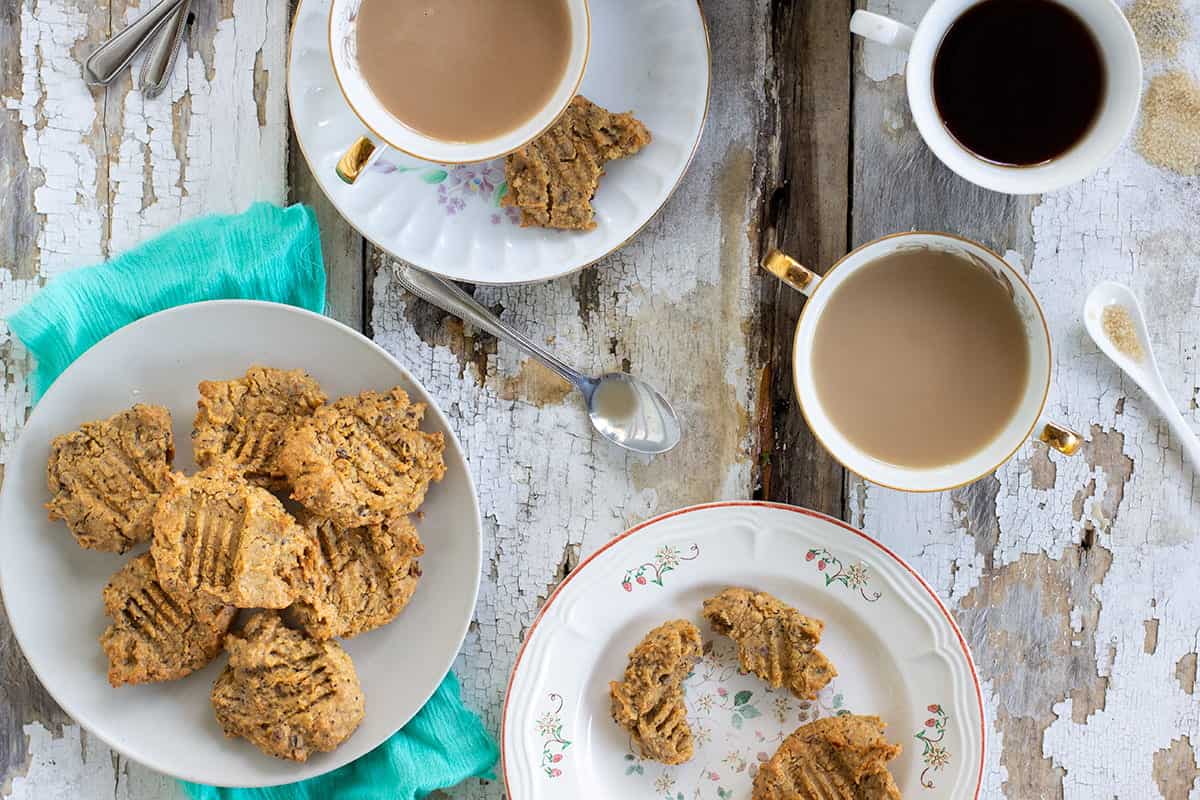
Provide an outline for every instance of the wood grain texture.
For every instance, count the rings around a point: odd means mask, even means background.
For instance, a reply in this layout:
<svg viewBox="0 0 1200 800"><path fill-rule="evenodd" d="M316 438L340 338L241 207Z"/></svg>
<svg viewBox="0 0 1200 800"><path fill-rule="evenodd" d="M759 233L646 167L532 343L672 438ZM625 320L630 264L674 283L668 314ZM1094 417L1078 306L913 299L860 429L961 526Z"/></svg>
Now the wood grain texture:
<svg viewBox="0 0 1200 800"><path fill-rule="evenodd" d="M293 131L289 136L288 167L288 203L304 203L313 208L320 228L323 258L326 272L326 314L358 331L363 331L366 312L366 299L364 293L366 246L364 239L336 210L319 187L303 154Z"/></svg>
<svg viewBox="0 0 1200 800"><path fill-rule="evenodd" d="M1085 433L1089 441L1082 456L1069 460L1031 443L993 476L953 492L926 496L904 495L852 480L849 495L851 519L909 559L952 607L972 646L984 685L991 743L983 796L1015 798L1200 798L1191 746L1200 721L1189 670L1200 636L1195 594L1185 589L1200 579L1195 560L1200 502L1195 471L1185 464L1155 411L1098 351L1082 331L1080 312L1088 289L1105 278L1130 283L1147 304L1152 335L1175 399L1196 424L1197 352L1200 335L1200 250L1192 221L1200 217L1200 187L1195 178L1155 167L1127 145L1099 174L1063 191L1039 197L1009 198L976 189L942 167L924 147L907 110L901 57L873 44L855 43L853 241L857 244L884 234L914 228L946 230L979 239L1025 272L1045 308L1056 350L1049 414ZM1200 5L1154 1L1159 11L1182 14L1190 33L1169 58L1149 58L1146 77L1174 70L1200 71ZM864 6L915 24L929 4L928 0L872 0Z"/></svg>
<svg viewBox="0 0 1200 800"><path fill-rule="evenodd" d="M847 251L850 147L850 36L846 22L852 9L850 0L818 0L801 3L778 0L771 5L769 24L771 51L768 67L768 127L762 133L761 219L755 263L771 248L778 247L820 274ZM765 280L761 297L764 332L760 354L763 365L758 399L761 472L757 497L799 504L839 517L843 517L845 472L811 434L796 403L791 369L793 333L803 304L803 296L775 279Z"/></svg>

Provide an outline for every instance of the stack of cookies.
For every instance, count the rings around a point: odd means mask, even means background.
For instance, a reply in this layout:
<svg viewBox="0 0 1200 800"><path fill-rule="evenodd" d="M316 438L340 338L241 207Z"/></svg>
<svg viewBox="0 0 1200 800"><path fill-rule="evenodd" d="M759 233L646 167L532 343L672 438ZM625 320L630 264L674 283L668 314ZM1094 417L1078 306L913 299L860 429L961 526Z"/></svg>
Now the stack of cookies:
<svg viewBox="0 0 1200 800"><path fill-rule="evenodd" d="M173 471L174 447L169 411L141 404L103 421L90 422L54 440L47 470L51 519L63 519L81 547L120 553L149 540L150 552L134 557L112 577L102 596L112 622L101 638L112 686L180 679L228 651L230 661L211 691L216 718L227 735L244 737L270 755L304 762L312 752L333 750L354 731L364 716L364 701L353 663L335 639L351 637L389 623L407 605L417 587L424 548L410 517L422 504L429 484L444 476L443 436L419 429L426 406L412 402L401 388L343 398L329 405L317 382L302 371L252 367L241 379L202 382L192 441L200 471L190 477ZM252 610L239 631L231 632L239 609Z"/></svg>

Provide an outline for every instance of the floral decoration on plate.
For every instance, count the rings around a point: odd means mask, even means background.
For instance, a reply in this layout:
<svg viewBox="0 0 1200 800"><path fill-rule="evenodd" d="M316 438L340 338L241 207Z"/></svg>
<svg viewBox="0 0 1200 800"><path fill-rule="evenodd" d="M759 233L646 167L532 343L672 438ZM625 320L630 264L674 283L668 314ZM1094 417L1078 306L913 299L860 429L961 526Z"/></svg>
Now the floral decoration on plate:
<svg viewBox="0 0 1200 800"><path fill-rule="evenodd" d="M687 555L682 555L678 547L670 546L664 546L659 549L652 560L626 571L621 584L625 592L632 592L634 585L643 586L653 584L663 588L663 577L677 568L681 562L692 561L699 557L700 550L698 544L691 544Z"/></svg>
<svg viewBox="0 0 1200 800"><path fill-rule="evenodd" d="M929 776L930 772L940 771L950 763L951 757L947 749L941 744L946 734L946 727L949 717L940 704L932 704L927 709L933 716L926 720L923 728L913 737L923 743L922 759L925 767L921 773L920 780L922 786L927 789L935 789L935 784Z"/></svg>
<svg viewBox="0 0 1200 800"><path fill-rule="evenodd" d="M440 166L426 163L406 165L381 157L370 167L373 172L412 177L429 186L437 188L434 197L446 216L453 217L466 208L468 203L482 203L494 210L489 219L494 226L506 221L511 224L518 224L520 217L518 209L501 206L501 201L508 192L504 160L495 160L478 164Z"/></svg>
<svg viewBox="0 0 1200 800"><path fill-rule="evenodd" d="M857 590L862 597L869 602L876 602L882 597L881 593L876 591L868 592L866 588L871 579L870 571L862 561L846 566L828 550L823 548L812 548L805 554L806 561L811 562L815 560L817 569L823 573L826 587L837 583L847 588Z"/></svg>
<svg viewBox="0 0 1200 800"><path fill-rule="evenodd" d="M561 714L563 706L563 697L552 692L548 696L553 708L541 715L536 721L537 733L543 740L543 749L540 768L549 779L560 778L563 773L559 765L563 762L567 749L571 747L572 742L564 738Z"/></svg>

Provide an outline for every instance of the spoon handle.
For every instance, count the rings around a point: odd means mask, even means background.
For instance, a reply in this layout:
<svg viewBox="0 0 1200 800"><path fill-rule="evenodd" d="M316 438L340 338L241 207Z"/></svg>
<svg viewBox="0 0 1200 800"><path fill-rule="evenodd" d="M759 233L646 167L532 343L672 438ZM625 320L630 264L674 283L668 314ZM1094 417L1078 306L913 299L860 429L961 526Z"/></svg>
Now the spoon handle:
<svg viewBox="0 0 1200 800"><path fill-rule="evenodd" d="M1186 457L1190 459L1195 470L1200 474L1200 437L1198 437L1182 414L1167 395L1163 408L1164 414L1169 426L1177 439Z"/></svg>
<svg viewBox="0 0 1200 800"><path fill-rule="evenodd" d="M84 77L88 84L97 86L110 84L164 24L182 0L162 0L159 4L92 52L84 63Z"/></svg>
<svg viewBox="0 0 1200 800"><path fill-rule="evenodd" d="M150 54L143 63L139 79L139 86L144 97L153 98L161 94L166 87L174 68L188 25L191 0L183 0L161 28Z"/></svg>
<svg viewBox="0 0 1200 800"><path fill-rule="evenodd" d="M571 383L582 390L589 388L595 381L573 369L517 331L509 327L491 312L453 283L399 262L393 262L394 276L402 286L413 294L481 329L520 348L543 363Z"/></svg>

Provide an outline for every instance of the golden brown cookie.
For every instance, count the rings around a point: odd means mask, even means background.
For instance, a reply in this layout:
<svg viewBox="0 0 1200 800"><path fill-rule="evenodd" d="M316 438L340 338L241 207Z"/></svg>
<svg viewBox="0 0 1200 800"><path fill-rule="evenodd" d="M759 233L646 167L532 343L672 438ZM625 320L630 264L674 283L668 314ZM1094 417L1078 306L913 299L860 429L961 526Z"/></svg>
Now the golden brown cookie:
<svg viewBox="0 0 1200 800"><path fill-rule="evenodd" d="M217 719L227 737L244 737L269 755L304 762L313 751L331 752L354 732L365 714L364 699L354 666L348 654L334 641L317 641L284 626L276 612L257 612L239 633L230 633L225 640L230 663L216 681L210 694Z"/></svg>
<svg viewBox="0 0 1200 800"><path fill-rule="evenodd" d="M224 459L239 466L250 482L273 489L286 488L286 480L276 464L276 457L286 437L299 420L310 416L314 410L325 403L326 397L315 380L301 369L287 371L254 365L242 378L228 381L204 381L199 384L198 412L195 418L192 439L196 462L203 468Z"/></svg>
<svg viewBox="0 0 1200 800"><path fill-rule="evenodd" d="M351 637L386 624L396 617L411 599L421 575L418 559L425 550L411 521L403 514L381 524L347 529L320 517L301 517L301 523L315 543L314 574L306 580L307 586L289 611L312 638Z"/></svg>
<svg viewBox="0 0 1200 800"><path fill-rule="evenodd" d="M236 612L232 606L214 605L197 619L188 607L175 601L159 585L152 556L148 553L130 559L110 580L103 592L104 611L113 621L102 635L100 641L109 661L108 680L113 686L179 679L206 665L221 651L223 640Z"/></svg>
<svg viewBox="0 0 1200 800"><path fill-rule="evenodd" d="M800 727L785 740L771 759L761 766L754 779L752 800L901 800L901 795L887 767L887 762L897 757L903 748L888 743L883 734L886 725L876 716L845 715L820 719Z"/></svg>
<svg viewBox="0 0 1200 800"><path fill-rule="evenodd" d="M163 494L154 516L154 536L152 551L161 585L180 604L191 604L201 614L201 604L214 601L242 608L284 608L293 602L301 588L301 559L312 556L306 551L307 538L276 497L266 490L249 484L234 467L222 464L201 471L190 478L176 476L174 485Z"/></svg>
<svg viewBox="0 0 1200 800"><path fill-rule="evenodd" d="M611 712L614 721L628 732L643 757L667 764L682 764L693 756L693 737L687 720L682 683L701 656L702 643L699 631L693 624L684 620L673 620L655 628L631 651L623 682L610 682Z"/></svg>
<svg viewBox="0 0 1200 800"><path fill-rule="evenodd" d="M703 613L715 631L731 638L736 643L741 668L761 678L775 688L785 686L801 699L814 700L819 691L837 675L836 669L822 653L815 649L822 635L824 623L818 619L807 617L769 594L740 588L729 588L703 603Z"/></svg>
<svg viewBox="0 0 1200 800"><path fill-rule="evenodd" d="M166 409L158 406L136 405L106 420L87 422L75 431L56 437L51 444L51 453L47 467L47 482L52 498L47 507L50 518L64 520L79 544L84 548L123 553L136 543L149 539L152 532L151 517L159 496L169 483L174 452L171 417Z"/></svg>
<svg viewBox="0 0 1200 800"><path fill-rule="evenodd" d="M385 394L370 392L344 398L315 412L311 418L300 424L281 451L278 463L293 488L292 496L313 513L346 527L383 523L388 517L414 512L423 501L430 482L442 479L446 468L443 461L444 441L442 433L427 433L418 429L426 407L421 403L411 404L406 393L397 387Z"/></svg>
<svg viewBox="0 0 1200 800"><path fill-rule="evenodd" d="M502 199L502 205L519 208L522 227L536 226L565 229L590 230L596 227L591 201L597 189L606 162L635 154L651 141L651 135L645 126L630 113L614 114L577 95L557 123L541 136L506 158L507 193Z"/></svg>

